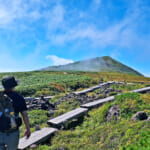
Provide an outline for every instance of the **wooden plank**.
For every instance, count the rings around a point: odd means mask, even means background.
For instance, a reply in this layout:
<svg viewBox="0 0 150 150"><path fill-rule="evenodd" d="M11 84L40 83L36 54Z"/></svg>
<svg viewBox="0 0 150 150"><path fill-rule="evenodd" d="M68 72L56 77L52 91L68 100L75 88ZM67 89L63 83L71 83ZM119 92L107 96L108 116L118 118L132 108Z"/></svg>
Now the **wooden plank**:
<svg viewBox="0 0 150 150"><path fill-rule="evenodd" d="M66 122L75 118L77 118L88 111L88 109L84 108L78 108L74 110L73 110L62 115L48 121L47 123L53 126L57 126L56 127L60 126L60 125L65 123Z"/></svg>
<svg viewBox="0 0 150 150"><path fill-rule="evenodd" d="M28 139L27 139L24 137L19 140L19 142L18 149L21 150L25 149L32 145L33 144L38 144L45 141L46 140L52 136L52 134L56 132L58 130L54 128L44 128L31 134L31 137Z"/></svg>
<svg viewBox="0 0 150 150"><path fill-rule="evenodd" d="M55 97L56 96L48 96L43 98L47 99L51 99Z"/></svg>
<svg viewBox="0 0 150 150"><path fill-rule="evenodd" d="M84 91L74 92L74 93L78 95L78 94L82 94L94 91L95 90L100 88L100 86L96 86L88 89L82 90Z"/></svg>
<svg viewBox="0 0 150 150"><path fill-rule="evenodd" d="M102 99L97 100L86 104L81 105L82 108L91 108L96 107L103 104L104 103L109 102L114 100L116 98L113 96L112 96Z"/></svg>
<svg viewBox="0 0 150 150"><path fill-rule="evenodd" d="M83 108L91 108L96 107L104 103L111 101L113 101L115 97L113 96L112 96L102 99L97 100L83 105L80 106ZM130 92L140 93L144 93L145 92L150 91L150 87L146 87L146 88L139 89L131 91ZM119 95L121 94L116 94Z"/></svg>
<svg viewBox="0 0 150 150"><path fill-rule="evenodd" d="M42 99L39 97L25 97L26 102L27 101L38 100ZM46 100L48 100L54 98L56 96L48 96L43 98Z"/></svg>
<svg viewBox="0 0 150 150"><path fill-rule="evenodd" d="M147 88L143 88L131 91L129 92L140 93L144 93L150 91L150 87L145 87Z"/></svg>
<svg viewBox="0 0 150 150"><path fill-rule="evenodd" d="M99 85L95 86L92 87L81 91L75 92L73 93L78 94L83 94L94 91L95 90L103 87L109 85L114 84L116 82L108 81L110 82L103 83Z"/></svg>

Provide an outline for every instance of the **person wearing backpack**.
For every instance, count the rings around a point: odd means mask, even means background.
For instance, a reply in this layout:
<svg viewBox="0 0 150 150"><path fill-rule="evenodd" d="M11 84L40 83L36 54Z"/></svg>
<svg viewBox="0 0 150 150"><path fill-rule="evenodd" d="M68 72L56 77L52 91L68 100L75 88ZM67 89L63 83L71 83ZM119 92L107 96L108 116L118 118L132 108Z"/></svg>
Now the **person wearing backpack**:
<svg viewBox="0 0 150 150"><path fill-rule="evenodd" d="M17 80L12 76L7 76L2 79L2 84L4 88L4 92L0 92L0 150L17 150L18 145L19 141L19 127L20 127L22 123L22 119L19 117L19 113L21 113L26 129L24 135L28 138L29 138L31 134L30 131L29 121L27 113L27 109L25 101L25 99L20 95L16 92L14 90L15 88L18 84Z"/></svg>

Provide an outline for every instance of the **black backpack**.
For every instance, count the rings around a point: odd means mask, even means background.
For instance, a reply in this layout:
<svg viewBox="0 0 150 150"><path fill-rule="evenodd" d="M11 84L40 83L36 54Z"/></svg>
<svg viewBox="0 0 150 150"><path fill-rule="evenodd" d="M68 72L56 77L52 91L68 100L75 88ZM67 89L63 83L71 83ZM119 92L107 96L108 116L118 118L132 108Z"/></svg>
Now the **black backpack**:
<svg viewBox="0 0 150 150"><path fill-rule="evenodd" d="M18 127L18 118L19 117L15 116L15 112L13 106L12 100L5 94L2 92L0 92L0 131L7 131L15 129Z"/></svg>

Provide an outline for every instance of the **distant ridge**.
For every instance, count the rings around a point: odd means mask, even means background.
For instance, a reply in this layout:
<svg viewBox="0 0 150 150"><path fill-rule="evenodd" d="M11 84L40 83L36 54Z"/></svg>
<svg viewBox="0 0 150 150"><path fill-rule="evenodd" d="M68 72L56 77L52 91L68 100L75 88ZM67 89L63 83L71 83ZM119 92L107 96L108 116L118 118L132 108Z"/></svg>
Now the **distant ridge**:
<svg viewBox="0 0 150 150"><path fill-rule="evenodd" d="M98 57L81 61L79 61L65 65L54 66L50 66L46 68L41 69L40 71L79 71L96 72L114 72L130 74L135 75L143 76L142 74L135 70L123 64L108 56L104 56L102 57Z"/></svg>

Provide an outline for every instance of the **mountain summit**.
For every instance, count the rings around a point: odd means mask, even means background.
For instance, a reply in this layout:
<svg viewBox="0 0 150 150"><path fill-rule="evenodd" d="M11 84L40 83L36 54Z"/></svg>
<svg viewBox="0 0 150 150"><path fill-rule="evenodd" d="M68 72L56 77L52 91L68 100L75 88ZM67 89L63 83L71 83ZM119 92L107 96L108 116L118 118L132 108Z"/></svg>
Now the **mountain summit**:
<svg viewBox="0 0 150 150"><path fill-rule="evenodd" d="M116 72L129 74L138 75L142 76L142 74L135 70L123 64L108 56L104 56L102 57L98 57L81 61L79 61L65 65L54 66L50 66L46 68L41 69L41 71L81 71L98 72Z"/></svg>

